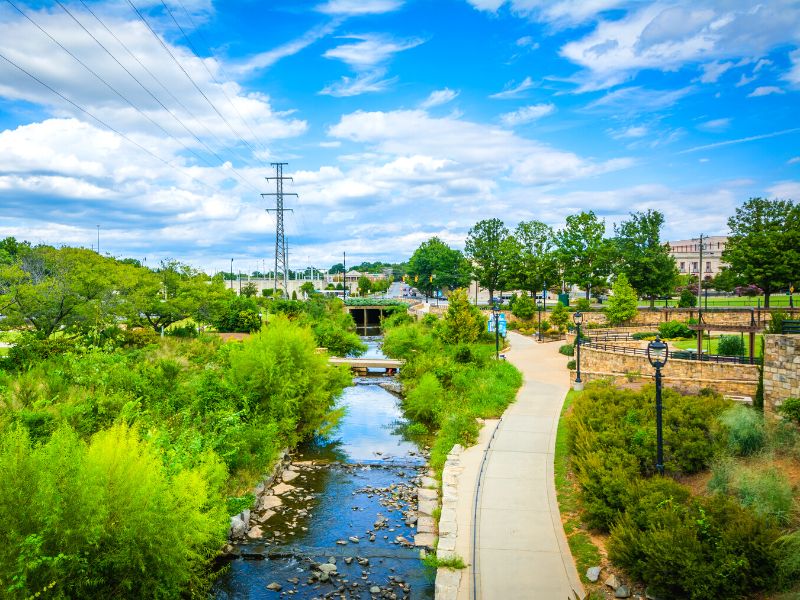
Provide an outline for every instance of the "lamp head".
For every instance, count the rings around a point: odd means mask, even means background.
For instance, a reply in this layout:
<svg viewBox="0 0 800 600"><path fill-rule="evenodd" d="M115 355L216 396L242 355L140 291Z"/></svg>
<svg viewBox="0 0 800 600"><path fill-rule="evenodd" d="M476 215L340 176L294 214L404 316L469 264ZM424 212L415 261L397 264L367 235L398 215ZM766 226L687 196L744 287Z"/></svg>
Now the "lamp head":
<svg viewBox="0 0 800 600"><path fill-rule="evenodd" d="M576 311L573 315L573 320L575 324L575 325L579 326L582 324L583 320L583 315L580 311Z"/></svg>
<svg viewBox="0 0 800 600"><path fill-rule="evenodd" d="M661 341L659 336L657 335L656 339L648 344L647 349L647 356L651 366L657 369L663 368L667 362L669 353L668 346L665 342Z"/></svg>

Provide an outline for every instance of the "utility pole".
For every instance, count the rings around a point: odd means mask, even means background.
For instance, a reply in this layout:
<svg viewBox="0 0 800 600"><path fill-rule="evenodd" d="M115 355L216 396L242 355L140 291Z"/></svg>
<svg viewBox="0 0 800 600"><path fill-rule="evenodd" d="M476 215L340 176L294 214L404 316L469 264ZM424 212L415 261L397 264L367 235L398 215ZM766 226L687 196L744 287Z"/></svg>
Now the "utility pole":
<svg viewBox="0 0 800 600"><path fill-rule="evenodd" d="M346 300L347 294L347 290L346 275L347 271L346 266L346 252L347 251L343 252L343 296Z"/></svg>
<svg viewBox="0 0 800 600"><path fill-rule="evenodd" d="M706 237L701 233L699 237L699 254L698 275L698 322L702 328L703 323L702 318L702 299L703 295L702 290L703 258L703 242ZM697 333L697 348L698 360L701 360L703 337L703 330L699 329Z"/></svg>
<svg viewBox="0 0 800 600"><path fill-rule="evenodd" d="M100 254L100 225L97 225L97 253Z"/></svg>
<svg viewBox="0 0 800 600"><path fill-rule="evenodd" d="M275 272L273 282L273 293L277 291L277 285L278 273L280 272L282 276L284 293L288 293L287 253L284 229L284 212L292 212L292 209L285 209L283 205L284 195L298 196L296 193L285 193L283 190L283 184L284 180L292 180L292 177L283 177L283 166L289 164L279 162L275 163L269 163L276 168L276 177L266 177L267 180L275 180L276 184L276 192L260 194L263 196L275 196L277 206L273 209L265 209L268 213L275 212L276 216L275 266Z"/></svg>

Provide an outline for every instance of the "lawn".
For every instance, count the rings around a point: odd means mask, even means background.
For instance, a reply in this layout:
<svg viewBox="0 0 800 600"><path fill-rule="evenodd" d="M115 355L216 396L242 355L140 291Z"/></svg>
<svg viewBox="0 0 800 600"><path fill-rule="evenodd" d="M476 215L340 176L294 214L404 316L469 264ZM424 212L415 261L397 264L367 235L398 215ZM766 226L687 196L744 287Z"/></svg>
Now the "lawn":
<svg viewBox="0 0 800 600"><path fill-rule="evenodd" d="M743 296L739 297L733 296L715 297L709 296L707 300L707 305L709 308L716 307L753 307L764 306L764 297L751 297ZM780 307L789 308L789 297L785 294L772 294L770 297L770 307ZM669 308L675 308L679 299L676 297L669 300ZM794 307L800 307L800 296L793 298ZM664 300L655 302L656 307L664 307ZM703 298L703 306L705 309L707 299Z"/></svg>
<svg viewBox="0 0 800 600"><path fill-rule="evenodd" d="M709 340L708 336L704 336L703 347L704 351L709 354L717 354L718 346L719 336L712 336ZM669 343L677 349L688 350L695 350L697 346L697 339L689 339L685 340L672 341ZM763 336L759 334L756 336L754 357L761 357L761 340ZM750 351L749 344L749 335L744 335L745 356L749 356Z"/></svg>

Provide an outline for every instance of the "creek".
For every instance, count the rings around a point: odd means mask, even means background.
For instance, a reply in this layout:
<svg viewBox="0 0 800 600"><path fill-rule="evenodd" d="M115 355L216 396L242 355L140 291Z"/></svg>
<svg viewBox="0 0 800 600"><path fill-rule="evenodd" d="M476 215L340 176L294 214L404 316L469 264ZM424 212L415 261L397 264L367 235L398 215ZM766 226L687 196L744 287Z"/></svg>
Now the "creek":
<svg viewBox="0 0 800 600"><path fill-rule="evenodd" d="M344 392L340 402L347 410L334 433L299 447L291 462L298 475L289 483L294 489L281 497L283 503L263 525L264 535L260 541L236 543L236 557L215 585L214 596L219 599L298 598L433 598L435 570L425 567L419 557L419 551L405 542L413 542L417 483L427 470L424 452L401 434L404 422L396 397L378 385L389 378L371 375L357 378ZM365 338L369 347L366 357L383 357L379 338ZM279 584L280 590L268 589L269 584Z"/></svg>

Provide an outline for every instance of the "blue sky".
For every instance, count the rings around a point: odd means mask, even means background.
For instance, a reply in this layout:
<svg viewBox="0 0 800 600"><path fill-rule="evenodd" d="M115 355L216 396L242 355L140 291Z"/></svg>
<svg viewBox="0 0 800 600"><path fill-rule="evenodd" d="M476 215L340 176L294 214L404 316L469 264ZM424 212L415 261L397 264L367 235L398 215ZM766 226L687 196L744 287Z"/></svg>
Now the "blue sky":
<svg viewBox="0 0 800 600"><path fill-rule="evenodd" d="M592 209L606 220L609 231L631 211L653 208L666 213L668 239L726 233L726 219L750 196L800 199L800 4L794 1L652 2L614 0L289 0L222 2L174 0L12 2L0 3L0 234L38 242L92 246L100 229L102 252L147 259L147 265L172 256L209 271L231 267L249 272L273 261L275 218L267 213L271 161L289 162L285 174L294 176L286 219L291 268L331 266L347 250L349 261L406 259L420 243L435 235L460 248L475 221L499 216L511 229L521 220L539 219L558 229L569 214Z"/></svg>

